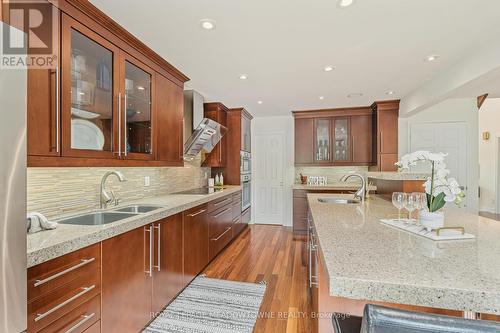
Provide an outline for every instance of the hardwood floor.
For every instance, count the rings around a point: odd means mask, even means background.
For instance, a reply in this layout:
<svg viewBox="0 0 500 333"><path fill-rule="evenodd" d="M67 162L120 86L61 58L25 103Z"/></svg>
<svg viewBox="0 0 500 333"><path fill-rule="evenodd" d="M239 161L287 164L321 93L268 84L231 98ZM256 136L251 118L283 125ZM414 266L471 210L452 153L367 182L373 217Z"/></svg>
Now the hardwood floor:
<svg viewBox="0 0 500 333"><path fill-rule="evenodd" d="M261 308L260 316L255 326L254 333L303 333L311 331L311 323L309 316L311 310L308 289L306 238L302 236L294 236L291 228L286 228L279 226L251 225L210 264L204 271L207 277L248 282L267 281L267 290Z"/></svg>

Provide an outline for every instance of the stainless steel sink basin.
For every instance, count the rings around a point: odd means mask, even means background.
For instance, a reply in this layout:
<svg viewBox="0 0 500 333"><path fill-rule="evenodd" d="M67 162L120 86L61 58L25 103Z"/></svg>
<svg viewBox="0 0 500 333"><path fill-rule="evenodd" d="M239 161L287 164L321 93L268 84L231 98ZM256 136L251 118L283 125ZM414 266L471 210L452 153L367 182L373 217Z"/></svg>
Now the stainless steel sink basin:
<svg viewBox="0 0 500 333"><path fill-rule="evenodd" d="M57 222L61 224L84 225L102 225L111 223L115 222L131 217L135 216L138 214L130 213L106 212L95 212L63 219Z"/></svg>
<svg viewBox="0 0 500 333"><path fill-rule="evenodd" d="M162 208L164 208L160 206L144 205L133 205L125 207L118 209L113 211L120 212L124 212L137 213L135 214L142 213L146 213Z"/></svg>
<svg viewBox="0 0 500 333"><path fill-rule="evenodd" d="M318 198L318 201L323 203L340 204L359 204L360 202L359 200L342 198L336 198L332 197L334 198Z"/></svg>

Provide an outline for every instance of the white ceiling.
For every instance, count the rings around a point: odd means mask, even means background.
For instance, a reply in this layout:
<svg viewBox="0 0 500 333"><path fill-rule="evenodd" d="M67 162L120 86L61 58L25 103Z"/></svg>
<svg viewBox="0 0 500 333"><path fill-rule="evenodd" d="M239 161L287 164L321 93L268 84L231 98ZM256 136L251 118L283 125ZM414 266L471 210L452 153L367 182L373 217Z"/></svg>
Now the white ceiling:
<svg viewBox="0 0 500 333"><path fill-rule="evenodd" d="M210 101L221 101L229 107L244 106L255 116L287 115L293 110L365 105L377 100L399 98L419 87L463 57L471 53L487 41L497 38L500 33L500 0L357 0L353 6L345 9L338 8L336 0L198 0L90 0L98 7L192 79L186 87L198 90ZM199 21L205 18L216 20L216 30L207 31L200 28ZM441 55L437 61L429 63L422 60L431 53ZM325 65L333 65L336 69L328 73L323 71ZM347 98L348 93L363 93L363 97ZM393 89L397 94L389 97L384 93ZM239 80L241 73L248 74L248 80Z"/></svg>

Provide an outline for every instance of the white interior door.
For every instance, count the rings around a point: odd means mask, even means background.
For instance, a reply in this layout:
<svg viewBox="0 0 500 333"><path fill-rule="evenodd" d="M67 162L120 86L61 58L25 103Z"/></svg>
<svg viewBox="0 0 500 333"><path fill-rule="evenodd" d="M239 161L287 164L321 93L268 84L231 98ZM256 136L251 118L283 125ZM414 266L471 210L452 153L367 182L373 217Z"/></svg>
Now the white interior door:
<svg viewBox="0 0 500 333"><path fill-rule="evenodd" d="M253 206L254 218L254 222L260 224L273 224L282 225L284 213L284 148L284 134L257 134L255 137L255 146L252 150L253 156L253 172L252 181L254 184L254 202Z"/></svg>
<svg viewBox="0 0 500 333"><path fill-rule="evenodd" d="M450 123L414 123L410 124L410 139L409 137L410 152L421 150L425 150L433 152L442 152L448 154L445 161L452 177L456 178L460 185L464 186L464 190L466 193L467 177L467 128L466 123L456 122ZM420 165L412 168L412 171L430 171L430 165ZM465 202L462 206L464 208L467 206Z"/></svg>

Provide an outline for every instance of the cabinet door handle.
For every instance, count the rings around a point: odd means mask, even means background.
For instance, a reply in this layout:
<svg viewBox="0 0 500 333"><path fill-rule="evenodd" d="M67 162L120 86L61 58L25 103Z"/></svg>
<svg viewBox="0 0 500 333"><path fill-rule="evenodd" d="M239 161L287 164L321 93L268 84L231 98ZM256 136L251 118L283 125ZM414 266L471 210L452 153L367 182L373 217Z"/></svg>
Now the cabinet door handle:
<svg viewBox="0 0 500 333"><path fill-rule="evenodd" d="M80 263L71 267L67 269L50 276L50 277L40 280L36 280L34 283L34 287L37 287L55 279L70 272L75 270L92 262L95 261L95 258L91 258L87 259L82 259Z"/></svg>
<svg viewBox="0 0 500 333"><path fill-rule="evenodd" d="M120 158L122 153L121 149L122 145L121 141L122 129L121 131L122 126L121 111L121 93L119 93L118 96L118 155Z"/></svg>
<svg viewBox="0 0 500 333"><path fill-rule="evenodd" d="M92 313L88 315L83 315L81 320L77 323L67 330L66 329L65 333L71 333L73 332L90 320L95 316L95 313Z"/></svg>
<svg viewBox="0 0 500 333"><path fill-rule="evenodd" d="M224 210L218 214L213 217L214 218L216 219L217 218L222 215L228 211L232 210L232 208L228 208Z"/></svg>
<svg viewBox="0 0 500 333"><path fill-rule="evenodd" d="M59 66L56 66L56 152L59 153L60 151L60 103L59 98L60 100L60 94L59 90L60 86L59 69Z"/></svg>
<svg viewBox="0 0 500 333"><path fill-rule="evenodd" d="M380 131L380 152L381 154L384 150L383 149L383 133L384 132Z"/></svg>
<svg viewBox="0 0 500 333"><path fill-rule="evenodd" d="M127 95L125 92L124 97L124 123L125 128L124 135L124 144L125 142L124 155L127 156L128 156L128 152L127 145L128 136L127 131L128 133L127 114Z"/></svg>
<svg viewBox="0 0 500 333"><path fill-rule="evenodd" d="M213 241L217 241L222 237L229 231L230 231L232 227L228 227L224 232L217 237L215 238L210 239Z"/></svg>
<svg viewBox="0 0 500 333"><path fill-rule="evenodd" d="M153 226L154 229L157 229L157 264L155 267L159 273L161 270L160 266L161 260L161 226L159 222L157 225L158 226Z"/></svg>
<svg viewBox="0 0 500 333"><path fill-rule="evenodd" d="M214 206L218 206L228 201L230 199L228 198L225 199L216 203L214 203Z"/></svg>
<svg viewBox="0 0 500 333"><path fill-rule="evenodd" d="M201 214L207 210L203 209L197 212L198 213L188 214L189 217L194 217L200 214Z"/></svg>
<svg viewBox="0 0 500 333"><path fill-rule="evenodd" d="M149 233L149 268L144 272L146 273L151 277L152 277L153 267L153 228L151 225L149 228L145 227L145 233Z"/></svg>
<svg viewBox="0 0 500 333"><path fill-rule="evenodd" d="M80 292L59 304L47 311L41 314L37 314L34 320L36 322L44 318L63 307L77 299L81 297L95 288L95 284L91 286L87 287L82 287Z"/></svg>

